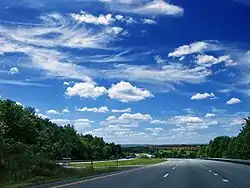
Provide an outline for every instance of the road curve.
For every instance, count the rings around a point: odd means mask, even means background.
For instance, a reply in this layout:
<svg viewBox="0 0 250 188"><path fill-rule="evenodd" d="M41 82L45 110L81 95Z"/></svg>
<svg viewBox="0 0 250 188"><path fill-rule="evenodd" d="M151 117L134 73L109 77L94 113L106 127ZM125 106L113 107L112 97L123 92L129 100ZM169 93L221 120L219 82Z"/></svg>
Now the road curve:
<svg viewBox="0 0 250 188"><path fill-rule="evenodd" d="M151 187L158 188L250 188L250 167L232 163L213 161L194 159L172 159L167 162L156 165L154 165L106 175L102 175L91 178L87 178L82 180L78 180L67 182L47 185L42 187L50 187L59 188L63 187L68 188L107 188L153 188Z"/></svg>

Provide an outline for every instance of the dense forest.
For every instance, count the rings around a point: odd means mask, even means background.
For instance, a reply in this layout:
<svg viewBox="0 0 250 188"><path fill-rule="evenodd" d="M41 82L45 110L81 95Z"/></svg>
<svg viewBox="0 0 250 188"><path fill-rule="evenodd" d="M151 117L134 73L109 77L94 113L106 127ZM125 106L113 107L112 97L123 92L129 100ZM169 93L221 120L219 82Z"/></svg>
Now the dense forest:
<svg viewBox="0 0 250 188"><path fill-rule="evenodd" d="M250 118L246 118L243 127L239 134L235 137L222 136L218 137L217 137L213 140L211 140L207 146L202 146L200 150L200 156L204 157L223 158L247 159L250 159Z"/></svg>
<svg viewBox="0 0 250 188"><path fill-rule="evenodd" d="M64 158L68 158L80 160L88 160L113 159L123 157L122 147L113 143L105 143L103 139L98 137L94 137L91 135L84 135L78 134L72 125L59 126L53 123L48 119L44 119L36 115L35 110L29 107L24 107L11 100L0 100L0 170L1 178L20 179L35 175L42 175L47 172L44 169L51 167L51 161L60 160Z"/></svg>

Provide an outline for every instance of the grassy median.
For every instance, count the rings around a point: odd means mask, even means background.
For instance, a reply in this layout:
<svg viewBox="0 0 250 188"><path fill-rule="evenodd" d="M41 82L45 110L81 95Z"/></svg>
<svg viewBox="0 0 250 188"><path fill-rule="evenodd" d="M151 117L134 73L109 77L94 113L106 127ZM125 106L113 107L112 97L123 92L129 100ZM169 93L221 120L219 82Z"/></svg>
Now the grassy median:
<svg viewBox="0 0 250 188"><path fill-rule="evenodd" d="M138 159L127 160L121 161L114 161L98 162L94 162L93 166L94 168L107 167L115 167L119 166L120 167L128 166L139 165L146 165L155 164L167 161L164 159L159 159L155 158L149 159L144 158L140 158ZM89 163L83 163L81 164L69 164L70 166L77 167L87 167L85 168L91 167L91 164Z"/></svg>

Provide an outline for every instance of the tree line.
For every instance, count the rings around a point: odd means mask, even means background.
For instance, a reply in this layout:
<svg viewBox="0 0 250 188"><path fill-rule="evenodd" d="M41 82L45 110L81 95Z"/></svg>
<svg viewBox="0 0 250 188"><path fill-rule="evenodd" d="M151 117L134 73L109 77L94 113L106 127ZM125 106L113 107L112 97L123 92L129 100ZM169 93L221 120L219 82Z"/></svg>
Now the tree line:
<svg viewBox="0 0 250 188"><path fill-rule="evenodd" d="M243 127L240 132L236 137L232 137L224 136L217 137L213 140L210 141L208 145L204 146L203 145L200 149L199 155L203 157L223 158L244 159L250 159L250 117L244 120L244 122Z"/></svg>
<svg viewBox="0 0 250 188"><path fill-rule="evenodd" d="M60 160L64 158L70 158L76 160L93 160L114 159L122 157L124 156L121 146L114 143L107 143L101 138L90 135L86 135L78 134L72 125L59 126L48 119L45 119L36 115L34 108L28 107L24 107L11 100L0 100L0 170L1 178L5 176L11 177L13 179L17 179L28 174L44 173L44 169L51 164L50 161Z"/></svg>

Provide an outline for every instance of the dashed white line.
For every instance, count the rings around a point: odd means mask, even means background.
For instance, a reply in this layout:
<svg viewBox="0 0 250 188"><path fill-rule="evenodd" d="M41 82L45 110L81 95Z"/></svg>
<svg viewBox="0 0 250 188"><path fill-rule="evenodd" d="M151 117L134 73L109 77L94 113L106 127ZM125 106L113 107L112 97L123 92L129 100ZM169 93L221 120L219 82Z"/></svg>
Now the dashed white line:
<svg viewBox="0 0 250 188"><path fill-rule="evenodd" d="M171 168L174 170L175 170L176 167Z"/></svg>
<svg viewBox="0 0 250 188"><path fill-rule="evenodd" d="M213 173L213 175L217 176L218 174L217 173Z"/></svg>
<svg viewBox="0 0 250 188"><path fill-rule="evenodd" d="M223 182L228 182L230 181L226 179L222 179Z"/></svg>
<svg viewBox="0 0 250 188"><path fill-rule="evenodd" d="M209 170L209 172L212 172L212 170Z"/></svg>
<svg viewBox="0 0 250 188"><path fill-rule="evenodd" d="M164 178L168 177L169 175L167 172L164 176Z"/></svg>

